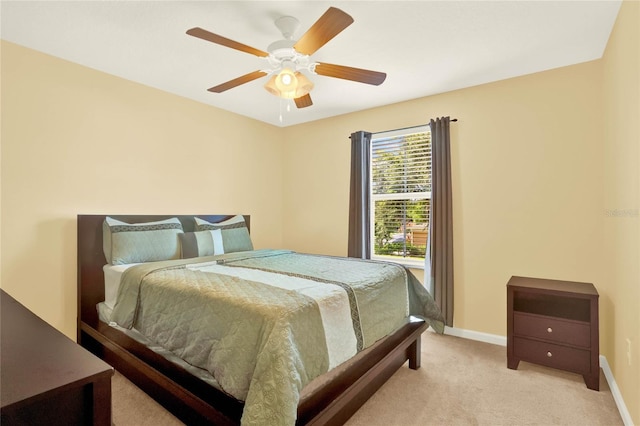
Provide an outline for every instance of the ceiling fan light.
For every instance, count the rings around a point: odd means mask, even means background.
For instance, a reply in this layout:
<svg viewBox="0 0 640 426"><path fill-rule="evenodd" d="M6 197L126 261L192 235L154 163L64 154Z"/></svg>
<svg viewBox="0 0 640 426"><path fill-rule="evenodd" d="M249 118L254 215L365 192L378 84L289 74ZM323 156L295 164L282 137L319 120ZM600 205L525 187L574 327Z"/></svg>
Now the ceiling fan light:
<svg viewBox="0 0 640 426"><path fill-rule="evenodd" d="M284 68L280 73L271 77L264 86L268 92L276 96L287 99L294 99L308 93L314 85L300 72L295 72L295 73L288 68Z"/></svg>
<svg viewBox="0 0 640 426"><path fill-rule="evenodd" d="M293 71L288 68L284 68L276 77L275 83L278 88L281 92L288 92L293 90L295 93L298 83L297 78Z"/></svg>
<svg viewBox="0 0 640 426"><path fill-rule="evenodd" d="M277 77L276 75L272 75L272 76L263 87L270 93L276 96L280 96L280 91L277 87L275 82Z"/></svg>
<svg viewBox="0 0 640 426"><path fill-rule="evenodd" d="M278 84L278 75L273 75L267 82L264 87L268 92L275 96L286 99L293 99L297 97L296 94L297 92L296 87L287 88L285 87L282 91Z"/></svg>
<svg viewBox="0 0 640 426"><path fill-rule="evenodd" d="M295 99L306 95L313 89L314 85L305 75L298 71L295 74L297 81L297 90L296 88Z"/></svg>

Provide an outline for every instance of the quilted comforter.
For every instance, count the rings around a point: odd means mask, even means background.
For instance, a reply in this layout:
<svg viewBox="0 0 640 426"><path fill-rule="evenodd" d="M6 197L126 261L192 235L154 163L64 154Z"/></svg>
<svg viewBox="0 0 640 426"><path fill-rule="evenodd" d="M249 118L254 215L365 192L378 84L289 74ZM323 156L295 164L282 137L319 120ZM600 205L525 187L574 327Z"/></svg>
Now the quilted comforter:
<svg viewBox="0 0 640 426"><path fill-rule="evenodd" d="M404 325L409 315L423 317L438 333L443 331L442 317L430 295L411 273L397 264L335 257L310 255L280 250L258 250L200 258L148 263L129 268L123 275L117 300L111 320L126 328L134 327L148 338L191 364L210 371L225 392L245 402L242 425L294 425L300 392L307 383Z"/></svg>

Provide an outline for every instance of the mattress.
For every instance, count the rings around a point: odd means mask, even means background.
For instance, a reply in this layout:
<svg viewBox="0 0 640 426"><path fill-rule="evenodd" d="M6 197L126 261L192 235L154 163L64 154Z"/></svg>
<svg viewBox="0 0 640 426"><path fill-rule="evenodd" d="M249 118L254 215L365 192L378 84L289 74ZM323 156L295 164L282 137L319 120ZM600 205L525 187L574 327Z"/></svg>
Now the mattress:
<svg viewBox="0 0 640 426"><path fill-rule="evenodd" d="M105 299L104 303L111 311L114 307L117 299L118 290L121 282L121 277L125 270L139 263L131 263L133 264L115 265L108 264L103 266L104 276Z"/></svg>

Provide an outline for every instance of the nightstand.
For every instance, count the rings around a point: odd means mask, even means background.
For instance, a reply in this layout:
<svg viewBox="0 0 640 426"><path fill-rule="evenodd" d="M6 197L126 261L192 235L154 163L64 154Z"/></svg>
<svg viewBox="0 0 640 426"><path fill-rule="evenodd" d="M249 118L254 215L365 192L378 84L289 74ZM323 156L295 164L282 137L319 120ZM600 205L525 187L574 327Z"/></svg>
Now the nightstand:
<svg viewBox="0 0 640 426"><path fill-rule="evenodd" d="M507 284L507 367L516 370L521 360L580 374L584 377L588 389L599 390L599 341L598 318L598 293L593 284L575 282L513 276Z"/></svg>

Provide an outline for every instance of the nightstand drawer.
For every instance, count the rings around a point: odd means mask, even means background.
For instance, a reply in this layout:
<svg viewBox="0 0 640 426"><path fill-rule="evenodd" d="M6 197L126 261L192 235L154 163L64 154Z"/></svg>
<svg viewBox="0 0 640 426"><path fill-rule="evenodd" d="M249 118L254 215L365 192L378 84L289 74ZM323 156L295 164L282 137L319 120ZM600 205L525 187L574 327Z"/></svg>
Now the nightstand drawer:
<svg viewBox="0 0 640 426"><path fill-rule="evenodd" d="M515 335L520 336L532 337L582 347L589 348L591 344L590 337L590 328L589 324L581 323L574 321L568 321L532 314L514 312L514 322L513 326Z"/></svg>
<svg viewBox="0 0 640 426"><path fill-rule="evenodd" d="M515 337L514 340L514 355L523 360L564 370L582 374L586 374L591 372L590 357L590 351L574 348L565 347L560 345L538 341Z"/></svg>

